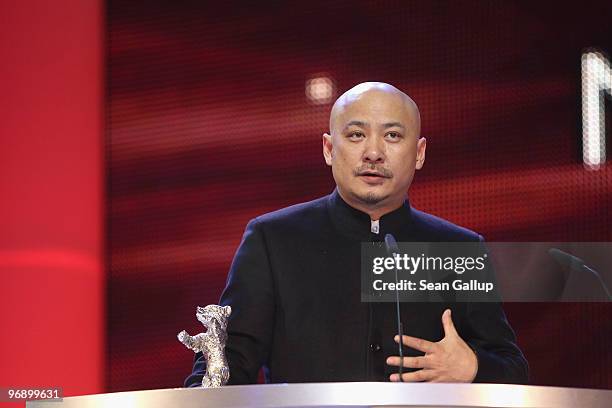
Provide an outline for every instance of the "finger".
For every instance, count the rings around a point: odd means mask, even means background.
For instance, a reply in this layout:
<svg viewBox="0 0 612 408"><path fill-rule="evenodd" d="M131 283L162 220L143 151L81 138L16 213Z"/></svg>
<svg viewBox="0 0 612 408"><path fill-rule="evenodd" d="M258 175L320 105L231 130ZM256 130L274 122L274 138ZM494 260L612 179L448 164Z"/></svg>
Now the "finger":
<svg viewBox="0 0 612 408"><path fill-rule="evenodd" d="M409 368L433 368L431 358L424 356L418 357L404 357L402 366ZM386 363L391 366L400 366L400 357L393 356L386 359Z"/></svg>
<svg viewBox="0 0 612 408"><path fill-rule="evenodd" d="M422 369L417 371L402 374L402 382L414 382L431 381L435 380L435 370ZM395 373L390 375L390 381L395 382L399 382L399 374Z"/></svg>
<svg viewBox="0 0 612 408"><path fill-rule="evenodd" d="M450 336L458 336L456 329L452 320L451 313L451 309L446 309L443 314L442 316L442 320L443 328L445 333L445 337Z"/></svg>
<svg viewBox="0 0 612 408"><path fill-rule="evenodd" d="M426 353L433 353L436 349L436 344L423 339L418 338L404 335L402 337L402 344L404 345ZM396 335L394 338L395 341L399 343L399 336Z"/></svg>

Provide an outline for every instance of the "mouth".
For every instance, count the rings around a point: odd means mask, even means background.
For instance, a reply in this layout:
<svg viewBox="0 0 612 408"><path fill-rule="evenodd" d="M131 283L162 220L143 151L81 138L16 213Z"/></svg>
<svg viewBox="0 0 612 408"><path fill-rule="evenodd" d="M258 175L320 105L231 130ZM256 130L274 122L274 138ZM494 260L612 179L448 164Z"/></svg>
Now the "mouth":
<svg viewBox="0 0 612 408"><path fill-rule="evenodd" d="M375 177L388 178L388 176L385 176L383 173L375 171L364 171L357 174L360 176L366 176Z"/></svg>
<svg viewBox="0 0 612 408"><path fill-rule="evenodd" d="M382 184L386 179L391 178L381 173L374 171L365 171L359 173L358 176L360 178L369 184Z"/></svg>

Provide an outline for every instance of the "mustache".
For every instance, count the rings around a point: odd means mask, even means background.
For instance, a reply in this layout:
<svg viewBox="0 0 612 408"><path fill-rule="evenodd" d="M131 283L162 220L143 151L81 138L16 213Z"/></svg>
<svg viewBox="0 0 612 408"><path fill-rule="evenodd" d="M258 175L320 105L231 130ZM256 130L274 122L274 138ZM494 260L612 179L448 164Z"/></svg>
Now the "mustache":
<svg viewBox="0 0 612 408"><path fill-rule="evenodd" d="M391 170L376 164L372 163L373 164L365 164L360 166L353 171L353 176L372 175L377 175L386 178L392 178L393 174Z"/></svg>

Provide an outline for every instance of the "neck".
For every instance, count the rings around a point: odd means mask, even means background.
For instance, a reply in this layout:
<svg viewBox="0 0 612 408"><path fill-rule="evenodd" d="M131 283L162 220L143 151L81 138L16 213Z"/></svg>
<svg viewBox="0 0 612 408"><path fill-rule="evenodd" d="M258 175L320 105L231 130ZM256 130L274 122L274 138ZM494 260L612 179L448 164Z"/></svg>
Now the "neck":
<svg viewBox="0 0 612 408"><path fill-rule="evenodd" d="M338 186L338 192L341 198L350 206L364 213L368 214L373 221L378 220L383 216L397 209L402 206L406 198L402 196L398 198L393 199L390 197L375 204L370 204L358 199L352 199L342 192L342 191Z"/></svg>

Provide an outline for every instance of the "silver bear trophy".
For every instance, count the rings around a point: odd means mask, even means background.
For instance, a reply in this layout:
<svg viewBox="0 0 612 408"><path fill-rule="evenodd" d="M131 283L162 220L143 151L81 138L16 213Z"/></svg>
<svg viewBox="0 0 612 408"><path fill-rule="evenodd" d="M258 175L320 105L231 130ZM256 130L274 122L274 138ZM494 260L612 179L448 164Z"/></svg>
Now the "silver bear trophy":
<svg viewBox="0 0 612 408"><path fill-rule="evenodd" d="M227 306L223 307L215 304L204 307L197 306L196 317L207 329L206 333L200 333L194 336L190 336L185 330L181 331L177 336L179 341L183 343L186 347L196 352L202 352L207 363L207 369L202 381L202 387L209 388L220 387L226 384L230 375L227 361L224 351L227 338L227 320L231 313L231 307Z"/></svg>

